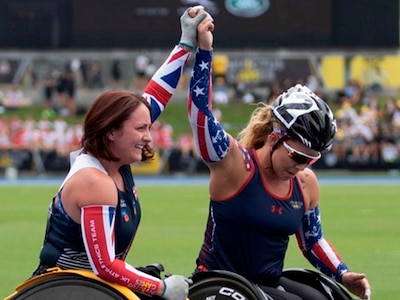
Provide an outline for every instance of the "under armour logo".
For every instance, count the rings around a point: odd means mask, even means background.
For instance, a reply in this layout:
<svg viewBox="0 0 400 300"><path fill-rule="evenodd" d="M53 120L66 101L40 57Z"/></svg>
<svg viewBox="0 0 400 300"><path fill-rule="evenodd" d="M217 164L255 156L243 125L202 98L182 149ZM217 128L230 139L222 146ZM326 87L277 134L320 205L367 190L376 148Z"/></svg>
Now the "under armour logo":
<svg viewBox="0 0 400 300"><path fill-rule="evenodd" d="M276 213L280 215L284 214L283 213L283 209L282 207L278 207L274 205L272 205L271 208L270 212L271 211L272 213Z"/></svg>

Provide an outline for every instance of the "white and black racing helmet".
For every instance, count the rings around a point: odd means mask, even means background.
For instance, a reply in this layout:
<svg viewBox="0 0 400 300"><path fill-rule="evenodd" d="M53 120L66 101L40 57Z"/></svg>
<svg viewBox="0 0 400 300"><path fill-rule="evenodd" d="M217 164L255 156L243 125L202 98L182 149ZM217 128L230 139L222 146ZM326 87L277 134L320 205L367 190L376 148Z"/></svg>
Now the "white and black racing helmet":
<svg viewBox="0 0 400 300"><path fill-rule="evenodd" d="M320 98L307 87L298 84L278 96L272 105L274 115L285 127L289 136L297 139L309 148L321 152L329 151L332 146L333 140L337 130L336 120L329 106Z"/></svg>

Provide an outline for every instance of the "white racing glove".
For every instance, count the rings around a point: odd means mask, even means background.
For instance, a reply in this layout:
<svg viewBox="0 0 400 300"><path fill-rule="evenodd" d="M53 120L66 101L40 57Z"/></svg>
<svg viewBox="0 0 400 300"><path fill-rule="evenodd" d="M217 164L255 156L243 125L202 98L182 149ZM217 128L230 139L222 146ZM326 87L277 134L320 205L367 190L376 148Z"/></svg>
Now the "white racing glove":
<svg viewBox="0 0 400 300"><path fill-rule="evenodd" d="M189 14L189 10L193 10L197 11L204 8L201 6L197 6L186 9L180 19L181 27L181 38L179 44L187 47L193 50L197 45L197 27L199 23L207 17L208 13L204 12L199 14L192 18Z"/></svg>
<svg viewBox="0 0 400 300"><path fill-rule="evenodd" d="M169 300L186 300L187 296L188 296L189 286L192 282L191 280L181 275L171 275L171 276L163 280L164 282L165 288L163 294L160 296L164 299Z"/></svg>

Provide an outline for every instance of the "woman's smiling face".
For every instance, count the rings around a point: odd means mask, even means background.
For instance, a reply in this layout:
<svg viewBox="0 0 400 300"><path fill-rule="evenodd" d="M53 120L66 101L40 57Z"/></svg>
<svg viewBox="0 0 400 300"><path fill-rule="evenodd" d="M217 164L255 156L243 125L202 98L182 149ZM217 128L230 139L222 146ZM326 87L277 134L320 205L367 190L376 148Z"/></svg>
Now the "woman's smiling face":
<svg viewBox="0 0 400 300"><path fill-rule="evenodd" d="M109 135L112 142L111 145L112 152L121 159L121 163L126 164L130 164L142 160L142 156L143 148L148 144L152 142L152 137L150 132L151 122L150 111L144 104L140 104L135 111L133 111L128 119L122 123L122 128L113 130Z"/></svg>

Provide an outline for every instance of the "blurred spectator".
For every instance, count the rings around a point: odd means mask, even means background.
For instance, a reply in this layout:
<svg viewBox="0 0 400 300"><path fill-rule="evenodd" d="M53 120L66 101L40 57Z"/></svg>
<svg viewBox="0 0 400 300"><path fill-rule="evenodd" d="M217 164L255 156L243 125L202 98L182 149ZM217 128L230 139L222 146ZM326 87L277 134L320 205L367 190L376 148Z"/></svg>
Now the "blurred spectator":
<svg viewBox="0 0 400 300"><path fill-rule="evenodd" d="M383 121L386 122L391 123L395 114L398 109L397 110L396 100L392 97L390 97L385 100L384 104L383 117Z"/></svg>
<svg viewBox="0 0 400 300"><path fill-rule="evenodd" d="M9 126L8 122L6 118L1 118L0 121L0 151L4 151L10 149L11 147L11 143Z"/></svg>
<svg viewBox="0 0 400 300"><path fill-rule="evenodd" d="M385 164L391 164L400 162L400 144L398 144L399 140L399 131L387 123L382 125L382 139L380 145L381 158Z"/></svg>
<svg viewBox="0 0 400 300"><path fill-rule="evenodd" d="M111 79L111 88L114 89L122 88L123 84L122 75L121 64L119 60L113 60L111 67L111 73L110 71Z"/></svg>
<svg viewBox="0 0 400 300"><path fill-rule="evenodd" d="M37 140L38 140L37 123L33 118L32 116L27 116L24 121L23 124L25 132L24 135L24 140L26 144L25 148L30 150L37 149L38 149Z"/></svg>
<svg viewBox="0 0 400 300"><path fill-rule="evenodd" d="M37 74L35 70L32 66L29 66L26 70L21 80L21 84L24 89L29 89L36 88L38 85L38 78Z"/></svg>
<svg viewBox="0 0 400 300"><path fill-rule="evenodd" d="M52 122L45 116L42 116L40 120L38 120L37 124L37 128L40 130L45 130L53 128Z"/></svg>
<svg viewBox="0 0 400 300"><path fill-rule="evenodd" d="M309 75L307 79L306 85L310 90L314 92L320 89L319 83L317 77L314 75Z"/></svg>
<svg viewBox="0 0 400 300"><path fill-rule="evenodd" d="M212 64L213 74L214 80L220 78L224 80L220 81L221 82L226 82L226 76L228 71L229 61L229 57L226 55L218 54L220 55L215 55Z"/></svg>
<svg viewBox="0 0 400 300"><path fill-rule="evenodd" d="M268 83L268 92L267 96L266 101L267 104L271 104L282 92L283 91L279 83L280 82L275 81Z"/></svg>
<svg viewBox="0 0 400 300"><path fill-rule="evenodd" d="M236 102L242 102L243 96L245 95L247 87L245 82L241 80L237 80L235 85L234 88L235 92L234 97Z"/></svg>
<svg viewBox="0 0 400 300"><path fill-rule="evenodd" d="M59 113L65 116L74 116L76 115L75 82L74 74L71 68L67 67L65 71L59 74L59 76L57 79L56 88L58 95L58 100L60 109Z"/></svg>
<svg viewBox="0 0 400 300"><path fill-rule="evenodd" d="M350 161L354 164L367 164L370 159L371 159L369 145L373 140L374 136L371 129L368 125L364 124L360 118L356 117L351 124L349 130L351 137L351 152Z"/></svg>
<svg viewBox="0 0 400 300"><path fill-rule="evenodd" d="M396 108L394 112L393 113L391 123L395 128L400 129L400 99L399 99L395 101L396 105Z"/></svg>
<svg viewBox="0 0 400 300"><path fill-rule="evenodd" d="M68 125L63 116L59 115L53 122L52 128L53 127L55 132L59 135L63 135L66 131L68 127Z"/></svg>
<svg viewBox="0 0 400 300"><path fill-rule="evenodd" d="M56 82L51 71L49 69L45 74L43 78L43 106L44 110L52 110L56 107L55 106L53 102L55 88L56 86Z"/></svg>
<svg viewBox="0 0 400 300"><path fill-rule="evenodd" d="M12 149L24 149L26 145L24 140L25 136L25 130L23 122L20 118L19 116L14 116L10 118L9 123L9 130L11 145Z"/></svg>
<svg viewBox="0 0 400 300"><path fill-rule="evenodd" d="M80 63L80 67L79 69L82 82L81 83L83 88L87 88L88 87L89 75L89 69L90 65L88 61L86 60L82 60Z"/></svg>
<svg viewBox="0 0 400 300"><path fill-rule="evenodd" d="M105 86L104 85L102 77L100 64L98 62L94 61L91 66L90 71L88 75L88 88L93 89L101 89Z"/></svg>
<svg viewBox="0 0 400 300"><path fill-rule="evenodd" d="M288 78L284 78L282 81L281 87L282 85L282 90L286 91L287 90L291 87L293 86L293 82L292 79Z"/></svg>
<svg viewBox="0 0 400 300"><path fill-rule="evenodd" d="M134 68L135 76L132 82L132 87L134 91L139 92L137 91L142 91L155 71L156 69L151 59L147 55L141 54L136 57L135 64L135 70Z"/></svg>
<svg viewBox="0 0 400 300"><path fill-rule="evenodd" d="M66 92L67 79L66 72L60 72L57 77L55 86L57 94L57 106L59 110L65 108L66 104L67 90Z"/></svg>
<svg viewBox="0 0 400 300"><path fill-rule="evenodd" d="M182 133L178 138L176 145L179 155L179 161L178 163L180 171L185 173L192 174L195 172L198 159L195 149L194 141L193 137L191 133Z"/></svg>
<svg viewBox="0 0 400 300"><path fill-rule="evenodd" d="M381 69L379 65L377 63L375 66L371 68L366 70L363 75L364 79L366 92L371 92L373 93L382 91L386 83L387 79L387 73Z"/></svg>
<svg viewBox="0 0 400 300"><path fill-rule="evenodd" d="M6 92L4 96L3 103L4 107L9 110L14 110L19 109L19 108L29 104L28 102L30 102L25 97L23 92L17 84L11 84Z"/></svg>
<svg viewBox="0 0 400 300"><path fill-rule="evenodd" d="M341 106L336 112L336 117L338 121L349 122L350 122L350 125L354 119L357 118L357 111L353 108L351 103L347 101L343 101Z"/></svg>
<svg viewBox="0 0 400 300"><path fill-rule="evenodd" d="M351 149L352 137L349 130L350 126L350 121L346 120L338 120L338 128L333 145L330 155L330 159L329 166L345 167L347 161L347 156Z"/></svg>
<svg viewBox="0 0 400 300"><path fill-rule="evenodd" d="M229 101L228 89L226 85L225 79L222 77L217 77L214 84L213 89L213 102L219 104L227 104Z"/></svg>
<svg viewBox="0 0 400 300"><path fill-rule="evenodd" d="M172 138L173 133L173 129L171 125L163 123L159 121L157 121L152 124L151 130L154 146L158 149L162 151L165 150L172 148L174 146L174 142Z"/></svg>
<svg viewBox="0 0 400 300"><path fill-rule="evenodd" d="M356 104L360 103L363 95L363 89L359 81L354 79L349 81L348 81L346 85L343 90L338 93L340 103L341 102L348 102L353 105Z"/></svg>

